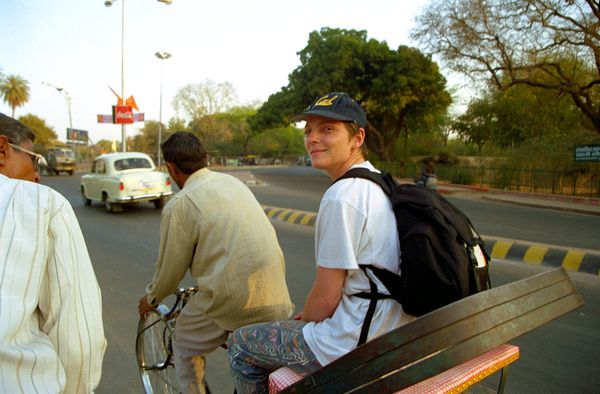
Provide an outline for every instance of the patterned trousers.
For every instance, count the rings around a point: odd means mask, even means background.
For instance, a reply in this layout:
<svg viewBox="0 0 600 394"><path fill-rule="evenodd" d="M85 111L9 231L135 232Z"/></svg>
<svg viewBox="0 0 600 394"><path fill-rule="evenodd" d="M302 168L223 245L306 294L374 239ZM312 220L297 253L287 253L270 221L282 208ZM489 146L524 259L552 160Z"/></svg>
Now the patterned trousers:
<svg viewBox="0 0 600 394"><path fill-rule="evenodd" d="M228 341L228 354L234 383L238 394L251 393L268 393L268 377L270 373L281 367L286 366L297 371L310 373L322 367L302 337L302 328L307 322L292 320L286 320L277 322L255 324L240 328L230 335Z"/></svg>

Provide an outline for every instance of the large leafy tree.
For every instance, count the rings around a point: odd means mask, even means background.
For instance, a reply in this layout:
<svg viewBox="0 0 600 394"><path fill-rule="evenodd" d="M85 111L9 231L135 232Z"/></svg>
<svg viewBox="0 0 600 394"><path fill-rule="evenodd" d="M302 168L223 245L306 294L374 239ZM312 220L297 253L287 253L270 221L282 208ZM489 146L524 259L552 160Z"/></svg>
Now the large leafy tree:
<svg viewBox="0 0 600 394"><path fill-rule="evenodd" d="M290 123L291 118L319 96L331 91L344 91L354 97L366 110L369 121L367 133L367 143L370 149L386 160L395 158L394 143L400 136L422 129L433 115L445 112L452 99L445 88L446 82L435 63L416 49L401 45L397 50L389 49L387 43L367 38L367 31L324 28L310 33L307 46L299 52L301 65L289 75L289 83L278 92L272 95L251 121L252 127L265 129Z"/></svg>
<svg viewBox="0 0 600 394"><path fill-rule="evenodd" d="M483 97L472 101L469 105L467 111L457 119L454 125L459 134L466 140L476 144L480 150L485 143L490 141L501 147L514 149L520 146L524 141L551 136L559 136L566 140L576 132L593 129L588 119L584 117L569 98L554 91L518 85L502 91L491 86Z"/></svg>
<svg viewBox="0 0 600 394"><path fill-rule="evenodd" d="M17 75L9 75L4 77L0 83L0 94L2 95L3 101L7 103L12 109L12 116L14 119L15 109L24 105L29 99L30 90L28 82L23 78Z"/></svg>
<svg viewBox="0 0 600 394"><path fill-rule="evenodd" d="M569 97L582 113L591 120L596 131L600 133L600 21L600 5L597 0L434 0L417 19L417 25L412 36L419 41L427 51L438 54L447 66L476 80L489 81L501 90L517 85L525 85L550 90Z"/></svg>
<svg viewBox="0 0 600 394"><path fill-rule="evenodd" d="M249 149L254 153L266 157L278 158L288 156L296 156L305 155L305 150L303 142L303 131L293 126L278 128L266 130L258 135L249 142Z"/></svg>
<svg viewBox="0 0 600 394"><path fill-rule="evenodd" d="M134 135L129 144L132 150L137 151L144 152L152 156L156 162L158 158L158 129L159 123L156 121L146 121L143 126L136 135ZM165 127L165 125L162 125L161 132L161 138L163 141L170 136L170 130Z"/></svg>
<svg viewBox="0 0 600 394"><path fill-rule="evenodd" d="M57 135L53 128L47 125L44 119L32 114L29 114L19 117L19 121L33 130L36 136L35 144L44 148L54 144L57 142Z"/></svg>
<svg viewBox="0 0 600 394"><path fill-rule="evenodd" d="M181 114L189 121L197 120L206 116L225 111L237 103L237 95L232 84L228 82L224 82L218 83L211 80L207 80L201 83L189 84L178 90L172 101L173 106L179 114Z"/></svg>
<svg viewBox="0 0 600 394"><path fill-rule="evenodd" d="M97 155L103 154L105 153L109 153L113 151L113 145L115 145L115 148L118 142L104 139L102 139L97 142L96 143L93 147Z"/></svg>
<svg viewBox="0 0 600 394"><path fill-rule="evenodd" d="M252 138L256 135L256 131L249 124L248 119L256 113L256 108L249 106L239 106L230 109L229 111L217 115L217 121L223 128L227 130L231 139L229 144L233 146L231 147L237 150L236 154L244 156L249 154L249 144Z"/></svg>

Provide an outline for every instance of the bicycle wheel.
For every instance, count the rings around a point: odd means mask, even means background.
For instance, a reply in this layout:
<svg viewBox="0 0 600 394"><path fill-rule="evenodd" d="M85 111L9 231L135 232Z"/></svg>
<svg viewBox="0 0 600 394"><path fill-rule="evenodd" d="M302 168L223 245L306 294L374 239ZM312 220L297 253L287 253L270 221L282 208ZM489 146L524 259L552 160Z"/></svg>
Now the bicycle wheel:
<svg viewBox="0 0 600 394"><path fill-rule="evenodd" d="M136 341L136 351L138 364L141 377L142 383L147 394L166 393L178 393L179 391L170 349L170 343L172 332L172 325L171 321L164 321L157 312L153 311L147 314L144 319L140 319L138 327L138 335Z"/></svg>

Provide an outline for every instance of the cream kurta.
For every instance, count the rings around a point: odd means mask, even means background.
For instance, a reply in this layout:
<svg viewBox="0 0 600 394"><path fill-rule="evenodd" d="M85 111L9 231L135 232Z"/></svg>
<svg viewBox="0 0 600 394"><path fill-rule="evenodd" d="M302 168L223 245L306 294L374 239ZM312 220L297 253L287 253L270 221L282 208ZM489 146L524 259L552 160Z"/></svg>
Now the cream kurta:
<svg viewBox="0 0 600 394"><path fill-rule="evenodd" d="M100 291L79 225L70 205L64 197L48 187L29 182L11 179L0 174L0 393L90 393L99 383L106 342L103 329Z"/></svg>
<svg viewBox="0 0 600 394"><path fill-rule="evenodd" d="M274 229L251 191L238 179L229 175L210 171L205 168L197 171L188 178L182 190L173 197L165 207L162 214L159 255L153 280L148 286L149 300L152 304L158 303L176 289L188 269L200 288L192 300L201 312L212 318L223 329L231 331L238 327L256 322L281 320L291 316L293 309L286 284L284 259Z"/></svg>

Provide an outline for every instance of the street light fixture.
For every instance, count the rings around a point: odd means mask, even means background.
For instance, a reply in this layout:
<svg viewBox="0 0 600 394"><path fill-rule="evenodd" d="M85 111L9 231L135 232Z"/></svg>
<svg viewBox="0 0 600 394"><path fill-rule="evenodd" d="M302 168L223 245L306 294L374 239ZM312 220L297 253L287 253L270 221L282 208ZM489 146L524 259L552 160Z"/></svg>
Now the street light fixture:
<svg viewBox="0 0 600 394"><path fill-rule="evenodd" d="M68 108L69 126L70 130L73 130L72 118L71 113L71 99L70 95L64 88L56 86L50 83L43 81L41 83L52 88L56 89L64 98L66 102ZM77 146L76 153L76 160L77 164L80 160L80 157L79 146ZM76 144L73 141L72 145Z"/></svg>
<svg viewBox="0 0 600 394"><path fill-rule="evenodd" d="M124 82L124 47L125 25L125 0L121 0L121 98L125 101ZM126 152L126 128L125 124L121 124L122 144L121 144L123 152ZM103 4L107 7L111 7L116 0L106 0ZM172 0L156 0L169 5L172 3Z"/></svg>
<svg viewBox="0 0 600 394"><path fill-rule="evenodd" d="M72 130L73 129L71 112L71 98L69 94L66 90L61 87L58 87L54 85L44 81L42 81L42 84L46 85L55 89L64 97L67 104L68 110L69 122L69 126Z"/></svg>
<svg viewBox="0 0 600 394"><path fill-rule="evenodd" d="M163 63L161 60L160 65L160 94L159 117L158 133L157 142L157 155L158 167L160 170L161 164L161 148L160 148L162 128L162 109L163 87ZM169 59L172 55L167 52L159 52L161 51L155 53L155 55L158 59L163 60Z"/></svg>

